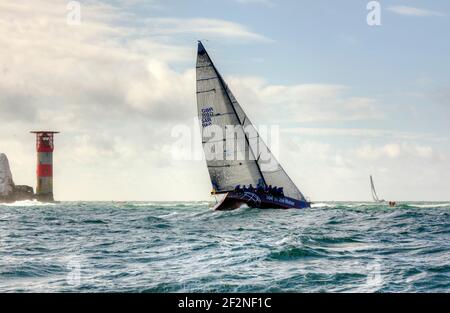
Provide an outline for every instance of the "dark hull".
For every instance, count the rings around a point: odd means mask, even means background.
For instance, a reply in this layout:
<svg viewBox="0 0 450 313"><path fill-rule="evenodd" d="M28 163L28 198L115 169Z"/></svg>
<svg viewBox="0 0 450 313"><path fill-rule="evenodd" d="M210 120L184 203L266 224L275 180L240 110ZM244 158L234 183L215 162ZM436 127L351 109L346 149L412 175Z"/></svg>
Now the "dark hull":
<svg viewBox="0 0 450 313"><path fill-rule="evenodd" d="M247 205L252 208L269 209L299 209L310 208L311 203L306 201L302 201L294 199L287 197L277 197L270 195L262 193L252 192L247 191L243 192L231 192L225 195L224 199L220 202L213 208L216 210L233 210L238 208L243 205Z"/></svg>

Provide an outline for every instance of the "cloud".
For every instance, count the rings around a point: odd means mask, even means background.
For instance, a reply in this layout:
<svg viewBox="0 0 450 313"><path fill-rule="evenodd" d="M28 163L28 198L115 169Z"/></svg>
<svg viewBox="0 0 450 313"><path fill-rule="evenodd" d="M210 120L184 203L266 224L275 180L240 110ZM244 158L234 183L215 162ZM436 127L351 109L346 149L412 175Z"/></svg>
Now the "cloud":
<svg viewBox="0 0 450 313"><path fill-rule="evenodd" d="M82 5L82 21L77 27L66 24L67 2L35 0L33 6L20 2L0 2L0 141L0 151L8 155L16 183L35 185L35 162L34 139L28 130L46 128L62 131L56 138L55 163L55 192L58 200L192 200L207 199L210 183L204 161L175 161L170 152L176 139L170 133L176 125L190 123L196 114L195 83L195 47L181 45L168 37L190 34L202 34L258 42L268 39L239 23L210 19L152 19L147 22L154 28L145 28L137 21L126 23L132 17L118 7L93 1ZM444 155L433 146L396 143L390 147L371 145L347 149L324 139L307 141L300 135L305 129L283 136L280 152L281 162L302 190L313 199L366 199L366 172L398 174L399 179L406 180L410 172L418 168L425 181L443 180L450 171L445 162L436 162L436 167L424 166L434 160L446 160ZM258 77L231 77L226 80L255 123L288 123L372 120L385 118L378 108L377 99L370 96L354 97L350 87L337 84L297 84L287 85L271 84ZM354 130L354 137L364 136L365 130ZM406 134L400 134L405 141L415 139ZM445 195L442 187L432 189ZM402 158L411 155L408 165ZM201 143L195 140L194 144L201 150ZM377 131L382 137L390 134Z"/></svg>
<svg viewBox="0 0 450 313"><path fill-rule="evenodd" d="M62 131L56 138L55 165L55 193L58 199L71 200L81 199L92 200L124 200L205 199L211 186L204 164L200 161L185 163L173 161L170 148L176 139L171 137L171 131L176 125L190 121L196 115L195 82L195 46L181 46L177 41L161 38L161 34L171 37L180 34L200 34L247 41L268 41L265 37L249 30L243 25L218 19L187 19L165 18L127 23L135 17L118 7L102 2L92 1L81 5L81 24L72 26L67 24L67 9L65 1L51 0L35 0L32 6L18 2L0 2L0 130L0 152L6 152L11 161L13 172L18 182L34 186L35 161L33 139L28 130L44 128ZM191 179L195 174L199 177L193 185ZM163 187L177 185L176 189Z"/></svg>
<svg viewBox="0 0 450 313"><path fill-rule="evenodd" d="M419 8L408 6L389 6L387 9L392 12L396 13L397 14L408 16L424 17L431 16L442 16L446 15L440 12Z"/></svg>
<svg viewBox="0 0 450 313"><path fill-rule="evenodd" d="M214 38L230 38L239 39L247 41L255 41L270 42L270 39L260 34L251 31L246 27L238 23L228 21L220 19L202 18L148 18L145 23L149 32L154 35L165 35L188 34L195 35L197 39L203 36L210 36Z"/></svg>
<svg viewBox="0 0 450 313"><path fill-rule="evenodd" d="M287 85L271 85L267 83L262 79L255 77L230 77L228 80L230 87L234 92L238 100L246 104L251 116L257 116L258 120L263 121L267 124L267 117L271 118L272 122L307 122L330 121L348 121L382 119L384 116L382 112L377 109L377 104L376 100L370 97L356 97L347 95L351 88L346 86L330 84L309 84Z"/></svg>
<svg viewBox="0 0 450 313"><path fill-rule="evenodd" d="M312 140L289 132L282 137L283 143L280 150L279 159L291 177L304 193L314 201L329 200L340 200L371 201L369 178L370 174L374 175L380 196L388 200L396 200L423 201L427 200L442 201L448 200L446 189L446 185L442 183L450 178L449 152L445 152L445 147L436 148L426 144L419 144L413 140L380 144L366 143L359 141L345 141L345 144L324 138Z"/></svg>
<svg viewBox="0 0 450 313"><path fill-rule="evenodd" d="M274 5L274 2L272 0L234 0L237 2L241 4L255 4L272 5L270 6Z"/></svg>
<svg viewBox="0 0 450 313"><path fill-rule="evenodd" d="M171 127L196 114L195 99L195 78L194 69L174 70L173 65L194 60L194 48L164 43L149 37L140 36L140 31L133 27L124 27L119 21L128 16L116 8L101 3L83 4L81 25L69 26L66 22L66 1L34 1L32 10L26 3L1 3L0 18L0 132L0 151L7 153L11 161L14 174L18 183L34 185L35 164L33 139L28 130L46 128L63 131L56 139L55 164L55 192L58 199L73 200L123 199L134 200L177 198L176 191L168 189L165 193L150 192L144 189L156 190L159 184L173 185L189 178L172 160L169 152ZM186 186L193 198L201 198L201 193ZM205 189L210 187L205 176ZM153 180L154 174L160 182Z"/></svg>
<svg viewBox="0 0 450 313"><path fill-rule="evenodd" d="M308 128L302 127L293 127L289 128L284 128L280 131L287 134L294 134L310 136L328 137L335 136L373 138L385 138L403 140L421 140L441 142L446 141L450 141L450 137L439 137L426 133L391 130L371 128L331 128L309 127Z"/></svg>
<svg viewBox="0 0 450 313"><path fill-rule="evenodd" d="M413 144L405 142L401 143L391 143L380 146L365 145L354 152L359 158L368 159L380 159L384 158L393 159L399 159L406 160L412 158L417 158L424 159L432 161L445 161L446 159L445 155L437 152L430 146L426 145Z"/></svg>
<svg viewBox="0 0 450 313"><path fill-rule="evenodd" d="M450 87L448 86L444 86L446 87L441 87L434 90L426 96L429 97L435 102L441 105L446 108L450 108Z"/></svg>
<svg viewBox="0 0 450 313"><path fill-rule="evenodd" d="M205 199L211 186L204 163L200 161L178 162L172 158L171 149L176 138L171 137L172 128L180 124L189 123L196 114L195 83L195 47L181 46L173 41L159 40L161 32L171 36L184 32L207 31L224 37L261 41L265 38L250 31L242 25L221 20L197 19L153 19L155 29L144 29L121 22L128 19L130 14L103 3L82 4L81 25L69 26L66 22L67 9L64 1L36 1L32 11L26 4L2 1L0 13L0 117L0 151L8 154L16 181L22 184L34 185L35 164L33 139L28 130L46 128L62 131L56 138L55 163L55 193L58 199L71 200L162 200ZM240 101L262 121L273 113L277 122L314 120L373 118L375 100L347 96L348 87L336 85L307 84L286 86L268 84L259 78L233 77L229 83Z"/></svg>

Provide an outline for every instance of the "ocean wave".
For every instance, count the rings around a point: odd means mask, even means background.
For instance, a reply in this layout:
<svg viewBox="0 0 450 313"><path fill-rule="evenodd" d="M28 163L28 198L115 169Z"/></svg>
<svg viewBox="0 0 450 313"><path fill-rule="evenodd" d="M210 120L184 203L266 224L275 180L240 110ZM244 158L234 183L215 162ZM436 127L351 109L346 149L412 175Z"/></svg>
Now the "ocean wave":
<svg viewBox="0 0 450 313"><path fill-rule="evenodd" d="M130 202L126 203L127 206L134 207L141 207L160 208L177 208L196 207L201 206L201 207L210 205L212 203L210 202L202 201L200 202L191 202L187 203L179 202Z"/></svg>
<svg viewBox="0 0 450 313"><path fill-rule="evenodd" d="M273 260L292 260L304 258L318 258L323 257L323 254L317 250L305 246L303 247L291 247L283 249L279 251L270 252L267 258Z"/></svg>
<svg viewBox="0 0 450 313"><path fill-rule="evenodd" d="M82 223L89 224L107 224L109 223L103 220L97 219L86 219L88 220L83 220Z"/></svg>
<svg viewBox="0 0 450 313"><path fill-rule="evenodd" d="M51 209L36 207L44 204L33 202L14 204L15 208L2 207L0 211L0 280L0 292L138 292L142 291L163 292L167 291L180 292L228 291L243 292L291 291L316 292L375 292L450 292L448 283L450 246L448 242L450 212L447 208L448 202L402 202L398 208L367 202L317 202L312 209L298 210L263 210L243 208L232 211L214 211L209 208L209 202L148 202L66 202L51 204ZM67 284L68 273L78 266L80 270L80 285ZM366 285L367 278L376 273L381 275L380 285Z"/></svg>
<svg viewBox="0 0 450 313"><path fill-rule="evenodd" d="M405 204L410 207L423 208L450 208L450 203L428 203L422 204L413 203L409 204Z"/></svg>
<svg viewBox="0 0 450 313"><path fill-rule="evenodd" d="M311 206L313 208L331 208L335 207L335 205L331 203L312 203Z"/></svg>
<svg viewBox="0 0 450 313"><path fill-rule="evenodd" d="M25 200L21 201L17 201L12 203L0 203L0 206L19 207L25 207L44 206L55 206L56 204L57 203L52 203L40 202L36 200Z"/></svg>

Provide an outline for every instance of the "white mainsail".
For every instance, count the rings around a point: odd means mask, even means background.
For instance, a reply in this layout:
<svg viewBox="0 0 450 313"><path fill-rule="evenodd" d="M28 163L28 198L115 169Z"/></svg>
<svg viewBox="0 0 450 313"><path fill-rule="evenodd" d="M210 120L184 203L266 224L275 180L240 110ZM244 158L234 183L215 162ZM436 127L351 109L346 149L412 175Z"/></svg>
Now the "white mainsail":
<svg viewBox="0 0 450 313"><path fill-rule="evenodd" d="M236 185L261 185L266 186L270 185L284 188L284 194L289 197L300 200L305 200L303 195L284 170L263 141L238 102L214 65L201 42L199 41L196 71L197 79L197 98L198 112L201 123L203 146L205 153L210 177L215 191L219 193L233 190ZM234 131L234 137L230 138L227 132L232 127ZM216 136L220 129L225 137ZM235 144L228 144L232 138Z"/></svg>

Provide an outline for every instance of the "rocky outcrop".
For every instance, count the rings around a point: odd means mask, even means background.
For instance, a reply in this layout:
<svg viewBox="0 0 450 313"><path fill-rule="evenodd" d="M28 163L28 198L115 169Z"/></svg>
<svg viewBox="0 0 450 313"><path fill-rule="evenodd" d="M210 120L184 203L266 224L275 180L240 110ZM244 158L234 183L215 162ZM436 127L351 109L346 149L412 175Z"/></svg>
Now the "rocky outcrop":
<svg viewBox="0 0 450 313"><path fill-rule="evenodd" d="M23 185L15 185L14 183L7 156L0 152L0 202L11 202L25 200L30 200L35 198L34 192L32 187Z"/></svg>
<svg viewBox="0 0 450 313"><path fill-rule="evenodd" d="M5 154L1 153L0 154L0 197L6 197L10 195L11 195L14 189L14 183L12 178L12 174L10 168L8 160Z"/></svg>

